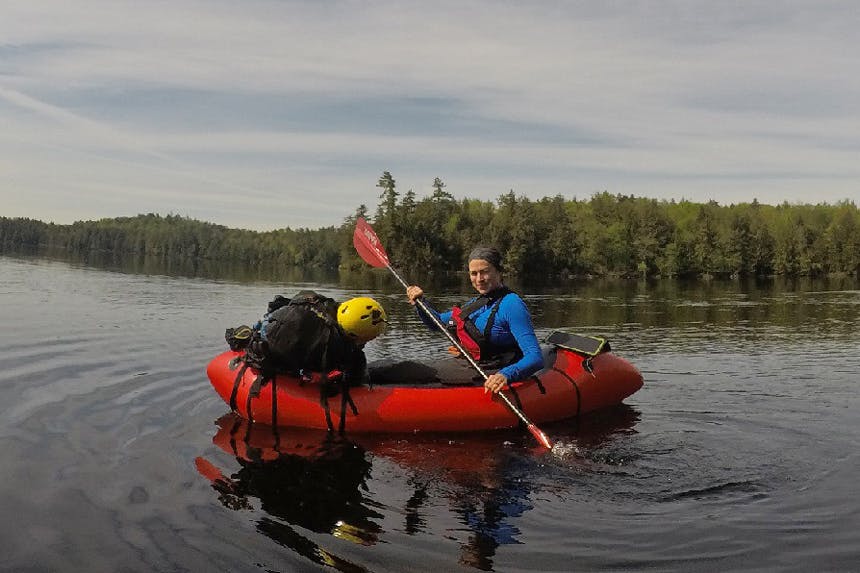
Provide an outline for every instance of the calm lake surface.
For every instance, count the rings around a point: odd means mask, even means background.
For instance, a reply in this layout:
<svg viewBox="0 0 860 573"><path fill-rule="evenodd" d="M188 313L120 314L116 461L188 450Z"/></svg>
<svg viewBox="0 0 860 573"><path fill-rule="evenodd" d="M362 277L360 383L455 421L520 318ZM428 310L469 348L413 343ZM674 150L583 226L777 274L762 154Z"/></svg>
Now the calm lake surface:
<svg viewBox="0 0 860 573"><path fill-rule="evenodd" d="M0 256L0 501L0 571L250 571L442 572L453 571L857 571L860 563L860 285L855 279L785 282L595 282L523 290L541 336L556 328L608 337L615 352L641 368L646 385L623 406L577 420L542 427L557 444L551 453L536 449L529 434L516 430L468 435L393 435L329 437L322 433L244 427L212 389L205 374L206 363L225 348L224 328L255 321L273 296L311 287L337 299L368 293L383 302L392 320L388 334L368 345L369 358L442 356L446 344L422 327L386 273L340 280L293 277L284 282L193 276L140 267L101 268L44 258ZM463 300L463 286L428 287L440 306Z"/></svg>

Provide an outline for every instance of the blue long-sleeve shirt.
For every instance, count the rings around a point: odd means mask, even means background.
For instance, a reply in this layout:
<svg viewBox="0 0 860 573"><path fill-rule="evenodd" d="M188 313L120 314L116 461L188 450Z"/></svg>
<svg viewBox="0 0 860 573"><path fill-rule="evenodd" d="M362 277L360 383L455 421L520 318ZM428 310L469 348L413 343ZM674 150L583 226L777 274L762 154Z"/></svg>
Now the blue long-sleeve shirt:
<svg viewBox="0 0 860 573"><path fill-rule="evenodd" d="M515 343L521 350L523 358L499 370L510 382L525 379L544 368L542 352L535 333L530 313L521 297L515 293L509 293L500 302L490 334L490 342L499 346L510 346ZM490 303L474 311L469 316L479 330L484 331L494 303ZM447 324L452 315L451 311L439 313L430 307L442 324ZM435 329L437 327L430 318L424 314L420 307L416 307L420 318L428 326ZM471 300L462 306L464 307L469 304Z"/></svg>

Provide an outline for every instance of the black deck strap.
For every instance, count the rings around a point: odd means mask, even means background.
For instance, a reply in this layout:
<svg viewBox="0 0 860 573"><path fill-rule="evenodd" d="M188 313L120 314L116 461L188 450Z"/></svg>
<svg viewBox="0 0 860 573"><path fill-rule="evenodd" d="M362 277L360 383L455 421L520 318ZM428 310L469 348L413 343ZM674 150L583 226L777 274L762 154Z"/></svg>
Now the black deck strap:
<svg viewBox="0 0 860 573"><path fill-rule="evenodd" d="M321 399L321 403L324 407L327 426L329 432L333 432L333 422L332 422L328 396L331 385L330 381L324 373L320 384ZM321 359L321 373L328 372L328 356L329 344L326 344ZM312 308L324 321L326 319L316 310ZM331 339L331 331L328 332L329 336L328 343ZM341 418L341 426L343 426L343 418Z"/></svg>
<svg viewBox="0 0 860 573"><path fill-rule="evenodd" d="M281 437L280 432L281 434L280 426L273 422L272 430L274 437L274 443L273 448L280 458L281 454L280 448L281 442Z"/></svg>
<svg viewBox="0 0 860 573"><path fill-rule="evenodd" d="M273 377L271 381L272 401L272 426L277 428L277 419L278 409L277 404L278 400L277 387L277 378ZM277 442L277 435L276 440Z"/></svg>
<svg viewBox="0 0 860 573"><path fill-rule="evenodd" d="M543 368L538 372L542 372L552 368L557 359L557 347L554 346L542 345L541 348L543 364ZM546 389L537 373L534 373L529 379L534 380L542 396L546 394Z"/></svg>
<svg viewBox="0 0 860 573"><path fill-rule="evenodd" d="M255 378L249 389L249 397L259 397L262 387L267 380L267 376L266 376L260 371Z"/></svg>
<svg viewBox="0 0 860 573"><path fill-rule="evenodd" d="M592 357L602 352L610 351L609 343L605 338L593 336L582 336L557 330L552 332L545 338L544 342L548 344L552 344L558 347L570 350L584 356Z"/></svg>
<svg viewBox="0 0 860 573"><path fill-rule="evenodd" d="M340 417L340 421L338 431L341 434L343 434L345 430L346 416L346 410L347 404L349 400L348 387L343 387L341 393L341 400Z"/></svg>
<svg viewBox="0 0 860 573"><path fill-rule="evenodd" d="M522 402L519 397L518 393L514 387L508 386L509 393L513 396L515 404L519 410L523 410ZM518 421L518 426L523 427L526 425L517 415Z"/></svg>
<svg viewBox="0 0 860 573"><path fill-rule="evenodd" d="M333 432L333 423L331 417L330 408L328 398L328 385L324 380L320 385L320 404L324 409L325 416L327 427L329 432Z"/></svg>
<svg viewBox="0 0 860 573"><path fill-rule="evenodd" d="M535 374L528 379L534 380L541 394L546 394L546 390L539 377Z"/></svg>
<svg viewBox="0 0 860 573"><path fill-rule="evenodd" d="M247 417L249 421L254 422L251 409L251 405L252 399L260 396L262 387L271 382L273 382L275 375L271 374L265 374L262 372L258 372L257 375L248 391L246 406Z"/></svg>
<svg viewBox="0 0 860 573"><path fill-rule="evenodd" d="M572 377L562 370L559 369L553 365L552 370L559 373L571 383L576 392L577 398L577 407L576 416L579 416L581 411L581 395L580 390L577 383Z"/></svg>
<svg viewBox="0 0 860 573"><path fill-rule="evenodd" d="M339 433L344 433L346 420L346 409L348 405L354 415L358 415L358 410L350 395L349 386L346 380L342 379L340 387L341 399Z"/></svg>
<svg viewBox="0 0 860 573"><path fill-rule="evenodd" d="M358 411L357 407L351 397L351 395L347 396L348 403L354 415L358 415L359 411Z"/></svg>
<svg viewBox="0 0 860 573"><path fill-rule="evenodd" d="M251 409L251 403L253 396L249 390L247 397L246 404L246 412L248 421L252 424L254 423L253 415ZM259 379L259 374L258 377Z"/></svg>
<svg viewBox="0 0 860 573"><path fill-rule="evenodd" d="M273 422L272 429L274 437L274 449L278 456L281 456L280 445L281 443L280 426L274 423Z"/></svg>
<svg viewBox="0 0 860 573"><path fill-rule="evenodd" d="M229 404L232 411L237 411L237 395L239 387L246 371L248 367L247 363L243 363L242 367L238 371L234 381L230 399Z"/></svg>

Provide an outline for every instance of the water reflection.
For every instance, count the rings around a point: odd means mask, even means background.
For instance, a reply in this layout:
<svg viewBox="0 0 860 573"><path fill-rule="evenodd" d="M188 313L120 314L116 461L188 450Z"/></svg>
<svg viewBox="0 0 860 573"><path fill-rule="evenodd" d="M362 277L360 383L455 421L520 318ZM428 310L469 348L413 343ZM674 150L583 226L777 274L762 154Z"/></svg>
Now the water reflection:
<svg viewBox="0 0 860 573"><path fill-rule="evenodd" d="M0 379L7 414L3 423L4 480L8 519L2 533L5 570L64 570L72 563L99 563L89 570L242 571L288 562L297 570L464 570L480 566L500 570L816 570L856 571L858 542L857 458L860 287L843 281L776 281L748 291L737 281L714 281L706 285L631 282L569 284L546 291L521 287L543 330L555 323L578 332L604 330L617 353L643 368L647 388L631 401L643 414L627 409L630 418L593 430L590 419L543 427L558 446L549 454L531 451L531 437L515 431L463 437L393 436L355 439L364 452L353 464L371 464L361 485L354 486L316 532L301 525L306 516L289 510L273 485L253 491L212 488L204 477L188 488L188 464L205 449L204 472L229 487L232 473L269 473L264 449L246 472L227 442L229 454L210 444L212 420L226 409L203 376L203 365L223 347L223 329L255 316L277 292L296 292L292 287L195 280L160 280L128 274L89 272L58 263L0 258L6 367ZM376 357L423 358L441 341L423 330L398 289L373 291L400 322L371 346ZM370 546L334 538L335 523L364 515ZM316 512L304 493L293 494L302 478L280 472L294 503ZM613 323L627 306L636 306L632 324ZM459 302L461 293L434 290L433 296ZM232 495L237 509L229 509L218 497ZM338 284L320 283L322 292L337 291ZM326 437L304 442L314 451ZM291 460L297 470L314 463ZM470 555L474 565L457 566Z"/></svg>
<svg viewBox="0 0 860 573"><path fill-rule="evenodd" d="M198 471L210 481L222 505L230 510L253 510L256 503L265 515L256 522L257 530L282 545L315 562L332 566L342 571L361 571L365 569L333 554L299 532L299 528L318 533L325 533L362 545L371 545L377 542L380 527L374 522L383 516L370 507L364 498L371 465L365 450L356 444L332 434L313 432L286 435L278 428L251 424L235 415L228 414L217 421L218 430L212 441L220 448L234 457L240 468L228 476L211 462L200 456L195 461Z"/></svg>
<svg viewBox="0 0 860 573"><path fill-rule="evenodd" d="M817 336L842 338L860 333L860 277L753 278L732 280L630 280L610 279L547 281L538 277L508 277L506 282L525 297L539 330L569 329L586 334L614 334L631 330L665 329L674 333L683 327L711 329L726 326L737 329L735 333L753 343L764 325L794 331L814 329ZM367 268L356 272L231 263L207 260L168 262L149 257L121 256L97 252L75 256L64 253L39 252L39 256L119 273L194 277L243 283L269 283L324 290L339 289L381 298L386 306L392 328L416 332L414 310L405 303L400 285L384 270ZM408 280L424 285L431 299L443 308L462 301L473 293L464 274L435 274L424 276L409 276ZM272 288L271 295L280 294L281 286ZM683 332L675 339L683 341L689 333ZM258 301L263 310L268 299Z"/></svg>
<svg viewBox="0 0 860 573"><path fill-rule="evenodd" d="M548 465L559 471L585 463L611 463L598 452L619 437L632 431L640 413L626 404L545 428L560 446L551 453L535 447L525 433L517 430L459 435L366 435L345 437L323 432L252 424L232 413L219 418L213 444L236 459L239 469L228 476L207 459L196 459L197 470L210 481L220 503L232 511L254 511L256 505L264 514L255 522L258 531L307 559L348 572L364 570L359 566L337 555L301 533L301 529L331 535L363 546L376 544L386 536L382 523L394 523L393 529L410 536L434 536L442 542L455 542L457 562L482 571L493 571L496 552L503 545L520 543L519 518L533 507L533 495L545 479ZM402 507L382 507L368 494L374 461L378 466L383 460L400 468L404 473L383 472L387 477L403 483L385 484L409 494ZM432 524L449 522L452 515L459 527L434 532Z"/></svg>
<svg viewBox="0 0 860 573"><path fill-rule="evenodd" d="M433 507L445 506L461 526L457 531L435 532L457 542L458 563L484 571L493 571L496 553L501 546L520 543L519 518L534 507L533 497L546 485L547 468L563 473L584 463L611 463L602 451L617 439L632 432L640 414L633 408L624 404L567 421L543 426L557 445L551 452L535 446L526 432L518 430L458 435L391 437L361 436L362 444L376 456L382 456L407 470L413 493L407 504L406 532L434 534L421 528L423 523L439 523L440 517L432 514Z"/></svg>
<svg viewBox="0 0 860 573"><path fill-rule="evenodd" d="M304 281L323 282L338 282L338 273L336 269L302 268L284 266L276 263L266 264L252 264L234 261L225 261L206 259L182 259L172 260L151 256L95 251L82 253L54 252L49 251L37 253L42 257L66 261L74 265L90 267L123 274L158 275L192 278L203 278L234 281L240 283L263 282L300 282Z"/></svg>

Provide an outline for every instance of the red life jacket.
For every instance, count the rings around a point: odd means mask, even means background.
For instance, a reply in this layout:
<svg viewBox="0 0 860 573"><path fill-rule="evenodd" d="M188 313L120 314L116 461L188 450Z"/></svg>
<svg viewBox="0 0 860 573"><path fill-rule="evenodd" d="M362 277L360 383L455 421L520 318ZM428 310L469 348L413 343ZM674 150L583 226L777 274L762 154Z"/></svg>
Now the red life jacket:
<svg viewBox="0 0 860 573"><path fill-rule="evenodd" d="M456 335L464 349L476 360L488 359L495 355L512 350L498 346L489 341L496 314L503 298L513 291L503 286L487 295L481 295L462 307L454 306L447 327L449 331ZM487 322L482 332L469 317L475 311L488 305L492 306Z"/></svg>

